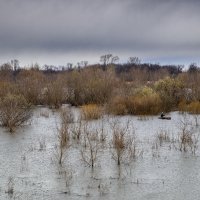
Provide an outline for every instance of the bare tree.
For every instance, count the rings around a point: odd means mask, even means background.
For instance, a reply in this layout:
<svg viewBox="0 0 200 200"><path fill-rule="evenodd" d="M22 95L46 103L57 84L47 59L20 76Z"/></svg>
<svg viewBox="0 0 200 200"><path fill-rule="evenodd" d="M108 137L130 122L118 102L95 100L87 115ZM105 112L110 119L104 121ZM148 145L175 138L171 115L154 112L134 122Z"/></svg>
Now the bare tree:
<svg viewBox="0 0 200 200"><path fill-rule="evenodd" d="M81 65L84 67L86 67L88 65L88 61L81 61Z"/></svg>
<svg viewBox="0 0 200 200"><path fill-rule="evenodd" d="M129 57L128 62L130 64L134 64L138 65L142 62L141 61L138 57Z"/></svg>
<svg viewBox="0 0 200 200"><path fill-rule="evenodd" d="M112 54L104 54L106 55L102 55L100 58L100 63L101 61L103 65L107 66L110 62L113 56Z"/></svg>
<svg viewBox="0 0 200 200"><path fill-rule="evenodd" d="M72 70L73 64L71 63L67 63L67 68L68 70Z"/></svg>
<svg viewBox="0 0 200 200"><path fill-rule="evenodd" d="M119 61L119 57L117 56L113 56L111 59L111 63L113 64Z"/></svg>
<svg viewBox="0 0 200 200"><path fill-rule="evenodd" d="M104 54L106 55L102 55L100 58L100 62L101 62L103 66L103 70L106 70L108 65L111 64L113 64L119 60L119 57L118 56L114 56L111 54Z"/></svg>
<svg viewBox="0 0 200 200"><path fill-rule="evenodd" d="M15 70L16 72L19 67L19 61L16 59L12 60L11 59L11 64L13 68L14 72Z"/></svg>

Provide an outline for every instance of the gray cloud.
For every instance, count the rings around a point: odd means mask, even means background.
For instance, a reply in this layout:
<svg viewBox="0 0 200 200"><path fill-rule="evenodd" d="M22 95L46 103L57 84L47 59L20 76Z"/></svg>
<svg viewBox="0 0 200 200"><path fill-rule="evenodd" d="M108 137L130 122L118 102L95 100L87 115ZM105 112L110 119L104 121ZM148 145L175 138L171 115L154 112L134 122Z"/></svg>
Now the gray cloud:
<svg viewBox="0 0 200 200"><path fill-rule="evenodd" d="M168 1L160 0L81 0L7 0L0 0L0 53L3 55L18 55L21 51L21 59L24 52L39 52L69 54L85 52L118 52L119 54L128 55L134 53L143 57L155 58L164 57L179 57L198 58L200 55L200 25L199 27L200 15L199 11L200 3L198 0L170 0Z"/></svg>

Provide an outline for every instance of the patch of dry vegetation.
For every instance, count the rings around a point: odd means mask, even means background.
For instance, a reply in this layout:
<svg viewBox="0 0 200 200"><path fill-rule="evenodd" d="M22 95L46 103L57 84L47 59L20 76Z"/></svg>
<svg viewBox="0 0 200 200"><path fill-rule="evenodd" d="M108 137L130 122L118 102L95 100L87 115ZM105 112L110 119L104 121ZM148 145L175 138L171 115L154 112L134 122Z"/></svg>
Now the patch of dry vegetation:
<svg viewBox="0 0 200 200"><path fill-rule="evenodd" d="M81 107L81 111L82 119L87 120L99 119L103 114L103 110L102 106L101 106L94 104L87 104L89 105L85 105Z"/></svg>
<svg viewBox="0 0 200 200"><path fill-rule="evenodd" d="M193 101L188 103L185 101L181 101L178 106L179 111L182 112L189 112L191 114L200 114L200 102L198 101Z"/></svg>
<svg viewBox="0 0 200 200"><path fill-rule="evenodd" d="M160 113L160 112L162 109L161 105L162 105L161 99L159 95L160 94L158 94L150 88L145 86L145 87L142 88L135 92L135 94L128 96L118 96L113 98L110 102L107 107L109 112L113 114L122 115L126 114L141 115L152 115Z"/></svg>
<svg viewBox="0 0 200 200"><path fill-rule="evenodd" d="M64 66L62 70L52 66L45 66L45 70L41 70L37 64L33 65L31 69L12 69L11 63L6 63L0 66L0 97L4 97L8 93L25 96L26 101L34 105L47 105L51 108L56 109L67 103L75 106L94 105L106 105L107 112L116 115L124 115L128 114L139 115L154 115L164 111L166 112L177 109L179 104L179 110L184 109L180 102L187 102L187 110L195 115L200 112L199 103L200 99L199 92L200 69L191 67L187 72L183 72L180 66L162 66L150 64L142 64L139 62L135 62L138 58L131 58L126 65L116 65L111 61L117 59L111 54L102 56L110 59L108 63L103 62L103 65L99 64L92 66L78 67L66 69Z"/></svg>
<svg viewBox="0 0 200 200"><path fill-rule="evenodd" d="M124 126L121 126L121 125L117 120L111 125L112 129L112 139L110 144L111 148L112 158L117 161L117 165L121 165L123 163L130 163L136 156L136 141L135 137L134 130L131 126L130 128L130 121L127 121Z"/></svg>
<svg viewBox="0 0 200 200"><path fill-rule="evenodd" d="M70 123L74 122L73 121L73 116L71 112L70 108L66 107L62 108L61 108L59 117L60 121L60 124L58 128L57 126L57 137L58 141L57 148L57 154L58 162L61 166L66 156L67 150L70 146Z"/></svg>

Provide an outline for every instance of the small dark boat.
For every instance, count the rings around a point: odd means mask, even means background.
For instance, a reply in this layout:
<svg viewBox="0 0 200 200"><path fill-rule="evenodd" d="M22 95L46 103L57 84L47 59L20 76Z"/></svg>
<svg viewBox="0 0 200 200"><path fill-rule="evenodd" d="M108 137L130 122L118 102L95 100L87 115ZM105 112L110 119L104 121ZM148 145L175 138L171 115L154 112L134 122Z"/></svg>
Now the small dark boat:
<svg viewBox="0 0 200 200"><path fill-rule="evenodd" d="M165 116L157 118L160 119L171 120L171 117L168 117Z"/></svg>

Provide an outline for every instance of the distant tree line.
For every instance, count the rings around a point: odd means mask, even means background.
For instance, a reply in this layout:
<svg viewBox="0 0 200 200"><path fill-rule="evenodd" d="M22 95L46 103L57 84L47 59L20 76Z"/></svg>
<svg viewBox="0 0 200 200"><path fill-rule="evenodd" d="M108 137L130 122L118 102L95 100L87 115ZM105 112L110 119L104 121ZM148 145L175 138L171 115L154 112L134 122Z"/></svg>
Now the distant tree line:
<svg viewBox="0 0 200 200"><path fill-rule="evenodd" d="M137 57L129 57L126 63L118 63L119 61L119 57L111 54L107 54L100 56L100 61L99 63L94 65L95 64L89 65L89 61L81 61L74 65L73 63L67 63L64 67L64 65L57 66L53 65L49 65L45 64L44 66L39 66L37 63L32 65L26 68L42 71L45 73L54 73L64 71L70 71L78 69L81 70L82 68L89 67L97 67L102 69L103 70L108 70L106 69L112 66L115 70L117 74L123 73L125 72L129 72L134 69L140 70L144 70L154 72L160 70L165 70L171 75L177 75L183 72L184 65L161 65L157 63L156 64L148 63L141 63L141 60ZM19 66L19 62L16 58L10 61L10 62L2 64L0 67L0 71L16 72L14 73L18 72L23 68ZM196 63L191 63L186 71L190 72L190 73L194 72L198 72L200 69L197 65Z"/></svg>
<svg viewBox="0 0 200 200"><path fill-rule="evenodd" d="M195 110L198 110L198 103L200 100L200 68L193 62L187 70L183 70L183 65L165 65L146 63L142 63L138 57L130 57L126 63L120 64L119 57L111 54L101 55L99 64L89 65L87 61L78 62L76 66L69 62L64 66L45 65L41 68L37 63L29 67L20 67L19 61L15 59L8 63L0 65L0 101L2 101L7 94L16 96L20 94L20 98L25 98L28 104L37 105L47 105L52 108L58 108L64 103L68 103L75 106L79 106L93 104L102 105L106 107L108 112L119 114L155 114L160 112L161 110L168 111L180 108L186 110L189 108L189 104L193 102L197 102Z"/></svg>

